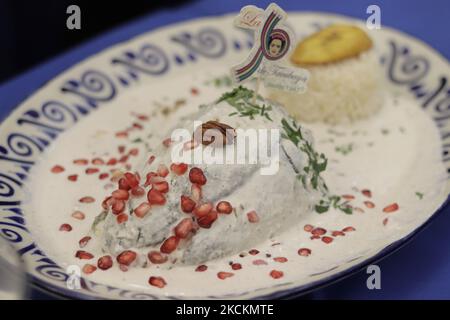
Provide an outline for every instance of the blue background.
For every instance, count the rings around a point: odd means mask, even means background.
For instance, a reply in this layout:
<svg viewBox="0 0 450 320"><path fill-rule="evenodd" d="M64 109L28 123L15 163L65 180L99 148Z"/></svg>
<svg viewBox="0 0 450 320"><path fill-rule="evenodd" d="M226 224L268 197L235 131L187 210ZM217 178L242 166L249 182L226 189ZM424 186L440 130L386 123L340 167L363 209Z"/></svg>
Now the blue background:
<svg viewBox="0 0 450 320"><path fill-rule="evenodd" d="M368 290L366 286L367 274L362 271L340 282L314 292L304 297L310 299L450 299L450 233L448 229L450 225L450 210L448 209L438 216L429 227L417 235L413 241L378 264L381 269L381 290ZM245 4L256 4L261 7L267 6L272 1L252 1L226 0L212 1L201 0L170 11L160 11L116 29L46 63L0 86L0 119L4 118L14 107L46 82L75 63L117 42L123 41L140 33L168 24L193 18L215 15L237 11ZM276 2L286 10L305 10L338 13L362 19L367 18L366 9L370 4L378 4L381 8L382 24L399 29L424 41L442 53L446 58L450 60L450 38L448 33L450 25L450 1L446 0L408 0L387 0L383 1L345 0L284 1L280 0ZM45 298L44 294L33 292L32 298Z"/></svg>

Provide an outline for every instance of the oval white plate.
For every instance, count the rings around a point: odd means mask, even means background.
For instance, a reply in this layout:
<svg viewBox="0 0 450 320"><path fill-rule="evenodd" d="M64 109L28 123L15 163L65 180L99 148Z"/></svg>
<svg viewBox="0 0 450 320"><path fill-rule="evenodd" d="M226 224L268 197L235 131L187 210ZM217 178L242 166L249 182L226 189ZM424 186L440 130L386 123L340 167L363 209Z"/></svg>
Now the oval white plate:
<svg viewBox="0 0 450 320"><path fill-rule="evenodd" d="M252 36L232 27L232 15L187 22L152 31L113 47L85 60L56 78L20 105L0 126L0 233L11 242L22 256L35 284L63 296L83 298L134 298L138 299L179 298L272 298L304 293L342 278L399 248L425 225L447 201L449 186L447 181L450 122L449 65L439 54L424 44L402 33L386 28L369 32L374 39L388 87L389 96L382 112L371 120L361 122L351 127L328 127L320 125L306 125L316 133L317 147L328 155L331 164L325 177L337 193L351 193L355 198L350 203L359 208L352 216L332 211L321 215L315 214L305 217L305 222L289 232L258 246L257 255L234 256L210 263L206 272L195 272L193 267L177 267L168 271L153 266L124 273L115 267L107 272L97 271L81 278L81 289L69 290L67 280L73 284L74 277L67 274L74 266L83 266L84 262L74 258L78 240L86 233L99 208L99 203L108 191L103 189L98 174L109 171L103 167L94 175L83 174L84 169L70 163L75 157L112 156L120 142L114 134L136 121L146 128L130 132L128 148L132 145L143 148L138 138L158 139L171 121L202 103L210 102L229 87L222 77L229 67L244 57L252 43ZM289 22L300 38L330 23L340 21L360 22L339 16L311 13L289 13ZM328 244L302 230L304 224L325 227L332 242ZM164 276L168 285L162 289L149 286L146 281L150 275ZM77 208L88 214L86 220L78 221L69 216ZM97 201L93 204L77 204L77 199L85 195L94 196ZM56 164L64 165L65 171L57 176L49 171ZM401 207L393 213L383 212L383 208L395 202ZM65 221L73 226L72 232L64 233L57 230ZM221 280L216 276L219 271L234 272L234 277ZM356 228L342 236L331 233L348 226ZM151 115L148 122L135 117L130 111ZM299 248L308 248L313 252L307 257L297 254ZM283 277L274 280L270 275L271 270L283 271ZM229 265L230 261L241 264L244 268L234 271ZM77 183L66 180L70 174L79 174ZM373 193L370 199L360 191L366 187ZM167 108L177 110L166 118L163 114ZM373 202L376 208L369 208L367 201ZM134 157L130 163L137 163L139 157Z"/></svg>

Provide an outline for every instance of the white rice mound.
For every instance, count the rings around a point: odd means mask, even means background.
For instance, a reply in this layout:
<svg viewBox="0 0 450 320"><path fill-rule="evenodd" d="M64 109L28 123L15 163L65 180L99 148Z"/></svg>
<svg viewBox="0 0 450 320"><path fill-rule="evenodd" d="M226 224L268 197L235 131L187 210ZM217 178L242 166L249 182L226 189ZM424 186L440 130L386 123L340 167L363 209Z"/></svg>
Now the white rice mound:
<svg viewBox="0 0 450 320"><path fill-rule="evenodd" d="M333 124L350 122L367 117L375 113L380 109L383 99L380 66L373 49L355 57L339 62L326 65L306 67L310 72L307 91L302 94L291 92L269 89L269 98L283 105L293 117L300 121L311 122L321 121Z"/></svg>

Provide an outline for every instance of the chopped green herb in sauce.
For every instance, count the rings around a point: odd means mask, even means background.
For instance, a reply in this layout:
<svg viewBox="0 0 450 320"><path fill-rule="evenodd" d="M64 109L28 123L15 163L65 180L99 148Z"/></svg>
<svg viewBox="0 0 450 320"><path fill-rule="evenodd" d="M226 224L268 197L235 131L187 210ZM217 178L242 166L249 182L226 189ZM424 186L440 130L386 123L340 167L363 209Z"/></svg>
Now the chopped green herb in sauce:
<svg viewBox="0 0 450 320"><path fill-rule="evenodd" d="M347 155L353 151L353 143L349 143L344 145L338 146L335 147L335 151L342 154L343 155Z"/></svg>
<svg viewBox="0 0 450 320"><path fill-rule="evenodd" d="M232 83L232 80L230 76L226 75L218 77L206 82L207 85L213 85L216 87L231 87Z"/></svg>
<svg viewBox="0 0 450 320"><path fill-rule="evenodd" d="M351 206L349 206L343 202L341 202L341 198L342 197L333 195L328 198L328 199L324 200L320 200L318 204L315 207L315 211L320 214L326 212L331 208L329 207L334 208L340 210L345 213L348 214L352 214L353 211Z"/></svg>
<svg viewBox="0 0 450 320"><path fill-rule="evenodd" d="M221 98L216 102L219 103L225 101L227 102L237 110L229 114L229 116L237 115L241 117L248 117L253 120L257 116L262 116L271 121L273 120L270 117L268 112L272 110L272 107L264 104L261 106L252 102L254 93L253 91L241 86L239 86L231 91L223 94ZM263 101L262 97L258 95L256 100Z"/></svg>

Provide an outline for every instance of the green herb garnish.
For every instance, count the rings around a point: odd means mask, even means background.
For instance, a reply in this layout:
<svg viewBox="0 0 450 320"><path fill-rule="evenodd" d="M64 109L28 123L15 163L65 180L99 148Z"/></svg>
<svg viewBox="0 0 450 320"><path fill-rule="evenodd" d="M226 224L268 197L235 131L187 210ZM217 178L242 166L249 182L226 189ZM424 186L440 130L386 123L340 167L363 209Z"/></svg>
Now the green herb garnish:
<svg viewBox="0 0 450 320"><path fill-rule="evenodd" d="M237 110L229 114L229 116L233 116L237 115L241 117L248 117L253 120L257 116L262 116L269 120L269 121L273 121L270 116L268 112L272 110L272 106L268 106L264 104L261 106L258 104L253 103L254 95L253 91L241 86L240 86L230 91L232 92L227 92L222 95L217 102L218 103L225 101L229 103L233 107ZM262 97L258 94L256 101L263 101Z"/></svg>
<svg viewBox="0 0 450 320"><path fill-rule="evenodd" d="M423 199L424 195L424 194L420 192L417 192L415 193L417 197L421 200Z"/></svg>
<svg viewBox="0 0 450 320"><path fill-rule="evenodd" d="M333 196L328 197L328 199L324 200L320 200L318 204L315 207L315 211L320 214L326 212L330 209L330 207L337 209L347 214L352 214L353 211L351 206L348 206L345 202L341 202L341 198L342 197L333 195Z"/></svg>
<svg viewBox="0 0 450 320"><path fill-rule="evenodd" d="M293 121L291 126L286 119L282 119L281 123L284 131L282 134L282 137L289 140L297 147L302 151L306 153L308 157L308 164L303 168L303 172L298 174L297 178L302 181L305 188L306 186L306 181L309 180L313 189L317 189L319 185L319 179L321 182L320 173L326 170L327 164L327 159L324 154L320 154L315 151L312 146L310 142L306 139L304 139L301 129L296 123L297 122ZM322 182L322 186L326 189L326 185Z"/></svg>

